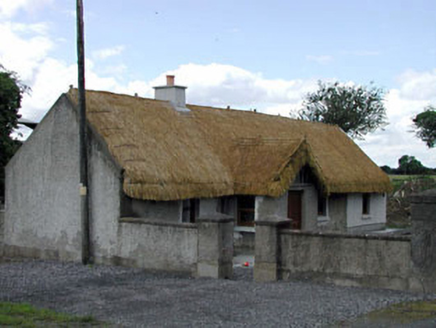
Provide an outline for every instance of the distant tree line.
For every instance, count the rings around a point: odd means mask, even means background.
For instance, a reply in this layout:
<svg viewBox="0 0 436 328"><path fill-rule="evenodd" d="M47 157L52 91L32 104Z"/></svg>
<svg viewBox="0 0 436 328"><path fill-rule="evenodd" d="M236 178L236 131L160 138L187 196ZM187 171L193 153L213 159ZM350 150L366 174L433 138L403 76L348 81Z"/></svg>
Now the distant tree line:
<svg viewBox="0 0 436 328"><path fill-rule="evenodd" d="M398 160L398 168L392 168L386 165L380 167L384 172L388 174L407 175L436 175L436 168L430 168L426 167L418 160L414 156L404 155Z"/></svg>

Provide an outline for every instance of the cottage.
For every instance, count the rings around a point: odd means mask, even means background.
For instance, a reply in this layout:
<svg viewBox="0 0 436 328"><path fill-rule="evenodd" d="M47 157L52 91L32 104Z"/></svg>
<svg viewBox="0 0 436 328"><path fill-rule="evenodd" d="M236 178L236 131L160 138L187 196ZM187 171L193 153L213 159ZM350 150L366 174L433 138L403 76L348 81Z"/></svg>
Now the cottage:
<svg viewBox="0 0 436 328"><path fill-rule="evenodd" d="M198 217L212 213L223 213L235 219L236 234L253 234L255 221L271 215L292 219L292 228L304 230L348 231L381 229L386 221L386 193L390 188L389 179L342 130L335 126L246 111L185 104L185 87L174 85L174 79L170 76L165 86L155 88L155 100L100 91L86 91L89 146L89 188L92 255L98 262L112 262L116 259L139 258L148 263L138 245L147 240L152 241L152 249L165 248L172 242L179 252L196 247L197 240L193 228ZM6 168L5 252L10 254L79 260L81 249L80 197L78 190L79 173L78 118L78 90L71 89L60 97ZM144 236L132 225L142 220L159 226L159 237L150 230ZM179 267L188 270L195 260L195 254ZM156 259L163 261L160 267L171 268L170 259ZM172 256L182 262L184 257L176 252ZM159 223L166 224L164 233Z"/></svg>

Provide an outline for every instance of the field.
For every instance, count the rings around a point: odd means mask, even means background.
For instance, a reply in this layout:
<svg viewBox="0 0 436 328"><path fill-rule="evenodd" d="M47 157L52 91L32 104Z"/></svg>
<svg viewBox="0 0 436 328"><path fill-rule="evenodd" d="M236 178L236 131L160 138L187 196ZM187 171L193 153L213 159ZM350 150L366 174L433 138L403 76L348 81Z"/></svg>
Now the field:
<svg viewBox="0 0 436 328"><path fill-rule="evenodd" d="M417 183L422 186L418 188L421 190L419 191L428 190L426 189L436 188L436 175L389 175L389 177L392 183L394 189L393 194L397 191L408 182L412 182L411 183L416 185ZM420 189L423 188L425 189Z"/></svg>

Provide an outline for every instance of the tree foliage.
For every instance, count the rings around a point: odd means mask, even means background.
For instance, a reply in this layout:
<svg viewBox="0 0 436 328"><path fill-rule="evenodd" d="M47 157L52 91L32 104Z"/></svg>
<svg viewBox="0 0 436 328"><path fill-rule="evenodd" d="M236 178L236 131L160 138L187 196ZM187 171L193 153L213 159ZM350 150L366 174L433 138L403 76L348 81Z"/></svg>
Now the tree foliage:
<svg viewBox="0 0 436 328"><path fill-rule="evenodd" d="M369 87L363 86L350 86L342 84L338 82L330 83L325 83L318 81L319 88L316 92L307 94L303 103L303 107L299 112L299 117L304 120L315 121L338 125L343 131L353 138L362 139L366 134L374 131L387 125L386 113L386 109L383 103L384 90L376 87L371 84Z"/></svg>
<svg viewBox="0 0 436 328"><path fill-rule="evenodd" d="M432 106L427 106L424 111L414 117L413 120L415 126L415 130L416 136L424 142L429 148L433 148L436 144L436 108Z"/></svg>
<svg viewBox="0 0 436 328"><path fill-rule="evenodd" d="M398 168L392 168L386 165L380 167L384 172L388 174L401 175L432 175L436 174L436 168L430 168L425 166L417 159L414 156L404 155L398 159Z"/></svg>
<svg viewBox="0 0 436 328"><path fill-rule="evenodd" d="M399 166L398 167L397 171L401 174L425 174L428 169L418 160L413 156L403 155L398 161Z"/></svg>
<svg viewBox="0 0 436 328"><path fill-rule="evenodd" d="M0 198L4 198L4 167L19 147L21 142L12 138L10 133L17 127L19 116L18 111L21 106L21 101L24 93L30 89L22 83L15 72L9 71L0 65Z"/></svg>

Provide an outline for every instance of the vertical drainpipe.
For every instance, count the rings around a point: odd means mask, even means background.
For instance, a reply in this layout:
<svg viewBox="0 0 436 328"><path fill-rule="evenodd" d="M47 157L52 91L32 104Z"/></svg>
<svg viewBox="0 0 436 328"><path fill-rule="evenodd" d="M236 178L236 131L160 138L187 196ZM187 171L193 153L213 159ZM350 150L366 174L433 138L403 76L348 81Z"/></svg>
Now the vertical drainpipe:
<svg viewBox="0 0 436 328"><path fill-rule="evenodd" d="M88 192L87 188L88 184L88 169L87 146L86 123L86 107L85 84L85 66L84 43L83 5L82 0L77 0L77 6L76 10L77 20L77 44L78 66L78 80L79 102L79 127L80 167L80 208L82 232L82 263L87 265L90 261L90 227L88 201Z"/></svg>

